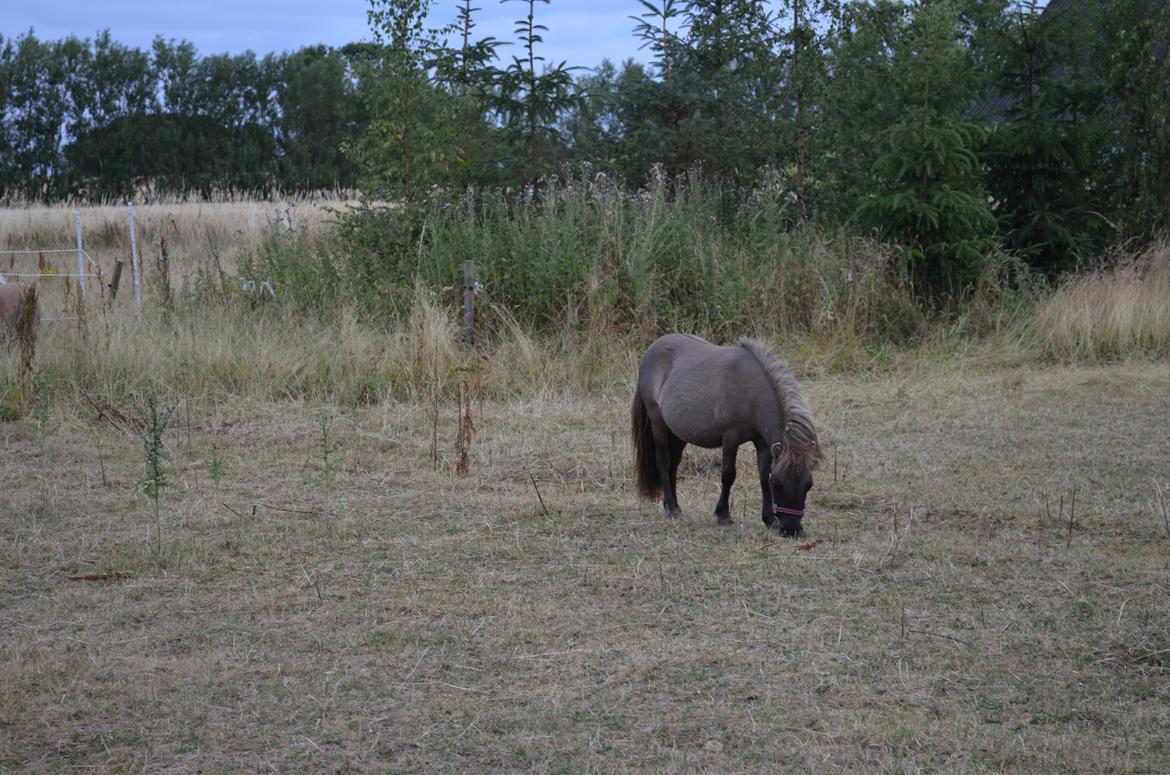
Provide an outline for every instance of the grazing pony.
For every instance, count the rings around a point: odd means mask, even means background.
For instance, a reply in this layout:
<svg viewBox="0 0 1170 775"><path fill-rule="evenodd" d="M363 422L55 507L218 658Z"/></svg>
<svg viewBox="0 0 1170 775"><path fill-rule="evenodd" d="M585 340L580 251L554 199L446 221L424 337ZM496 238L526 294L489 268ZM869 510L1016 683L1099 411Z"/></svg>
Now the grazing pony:
<svg viewBox="0 0 1170 775"><path fill-rule="evenodd" d="M661 494L668 517L681 515L676 492L677 472L685 445L689 443L708 448L722 447L722 490L714 512L720 524L730 524L729 494L736 477L736 458L739 446L750 441L755 447L762 498L762 520L785 536L800 535L807 495L813 484L812 472L823 461L812 417L798 382L785 362L776 358L760 341L743 340L736 346L722 348L693 335L670 334L653 341L641 360L631 414L636 482L639 494L652 501Z"/></svg>

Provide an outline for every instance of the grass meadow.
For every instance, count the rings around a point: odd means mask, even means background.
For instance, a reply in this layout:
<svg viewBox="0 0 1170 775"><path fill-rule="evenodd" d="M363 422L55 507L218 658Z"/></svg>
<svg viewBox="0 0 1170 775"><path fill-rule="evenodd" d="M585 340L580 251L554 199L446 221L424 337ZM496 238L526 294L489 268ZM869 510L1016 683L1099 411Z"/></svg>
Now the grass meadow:
<svg viewBox="0 0 1170 775"><path fill-rule="evenodd" d="M732 495L733 526L715 525L718 454L689 447L681 474L682 520L634 497L627 424L634 368L652 329L618 321L537 332L511 307L485 293L486 340L475 358L459 348L454 307L438 286L419 284L390 319L344 309L317 316L232 291L211 302L175 290L165 309L149 274L147 313L136 318L124 285L112 312L88 307L86 321L42 321L31 384L12 346L0 351L0 454L0 735L0 771L242 771L1163 772L1170 764L1170 368L1165 361L1170 250L1161 247L1011 303L985 292L968 316L928 323L928 332L900 344L842 324L838 305L819 328L755 328L791 360L817 416L827 461L810 496L805 536L785 540L763 529L747 451ZM168 410L153 480L142 419L148 396ZM171 255L177 279L211 260L202 237ZM2 213L0 240L19 248L41 244L17 233L31 213ZM46 302L70 310L76 293L61 286ZM143 483L158 485L158 519ZM256 247L231 247L245 265Z"/></svg>

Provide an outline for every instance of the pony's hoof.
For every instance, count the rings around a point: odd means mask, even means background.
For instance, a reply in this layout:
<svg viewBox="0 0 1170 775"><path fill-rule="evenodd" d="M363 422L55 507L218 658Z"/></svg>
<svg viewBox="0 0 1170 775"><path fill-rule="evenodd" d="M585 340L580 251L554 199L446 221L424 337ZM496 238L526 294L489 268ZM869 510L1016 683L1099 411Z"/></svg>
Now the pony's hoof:
<svg viewBox="0 0 1170 775"><path fill-rule="evenodd" d="M668 511L667 516L671 521L676 521L682 518L683 514L680 508L675 510Z"/></svg>
<svg viewBox="0 0 1170 775"><path fill-rule="evenodd" d="M723 517L717 515L717 521L720 526L732 525L734 522L730 516Z"/></svg>

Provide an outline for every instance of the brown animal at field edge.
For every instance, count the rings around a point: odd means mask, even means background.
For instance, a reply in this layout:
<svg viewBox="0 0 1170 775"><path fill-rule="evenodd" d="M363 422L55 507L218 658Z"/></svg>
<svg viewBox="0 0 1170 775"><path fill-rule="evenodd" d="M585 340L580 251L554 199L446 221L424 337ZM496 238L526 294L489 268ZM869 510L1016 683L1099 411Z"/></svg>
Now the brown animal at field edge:
<svg viewBox="0 0 1170 775"><path fill-rule="evenodd" d="M16 333L16 329L29 287L23 283L6 281L0 275L0 339L5 340L13 338Z"/></svg>

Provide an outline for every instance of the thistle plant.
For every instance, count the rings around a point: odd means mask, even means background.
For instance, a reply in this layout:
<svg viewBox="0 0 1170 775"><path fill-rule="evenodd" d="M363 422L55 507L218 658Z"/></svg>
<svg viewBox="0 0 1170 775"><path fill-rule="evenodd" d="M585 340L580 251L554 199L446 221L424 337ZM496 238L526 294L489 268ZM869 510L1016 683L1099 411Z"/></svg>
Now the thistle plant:
<svg viewBox="0 0 1170 775"><path fill-rule="evenodd" d="M144 444L145 475L136 482L152 502L156 529L156 540L155 545L156 563L161 563L161 490L171 485L165 465L167 453L163 437L166 427L174 413L175 407L160 407L159 400L153 393L149 393L143 402L134 401L135 412L139 421L139 432Z"/></svg>
<svg viewBox="0 0 1170 775"><path fill-rule="evenodd" d="M223 453L216 442L213 442L207 461L209 476L212 482L215 513L218 515L220 511L220 485L226 470L226 465ZM225 544L226 542L226 522L225 524Z"/></svg>
<svg viewBox="0 0 1170 775"><path fill-rule="evenodd" d="M322 443L321 462L322 480L326 488L327 501L332 502L333 482L334 478L333 465L329 457L335 448L330 437L330 432L334 419L332 415L324 414L319 418Z"/></svg>
<svg viewBox="0 0 1170 775"><path fill-rule="evenodd" d="M218 446L218 443L214 442L208 457L208 469L218 501L219 485L223 477L226 470L225 460L222 451Z"/></svg>

